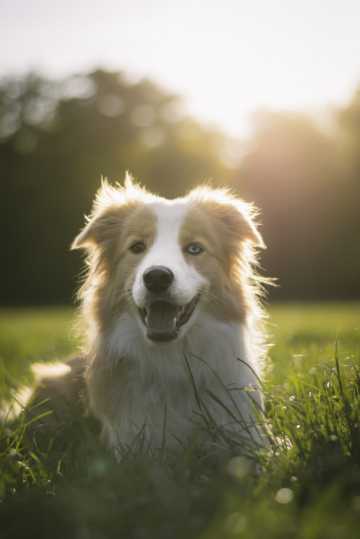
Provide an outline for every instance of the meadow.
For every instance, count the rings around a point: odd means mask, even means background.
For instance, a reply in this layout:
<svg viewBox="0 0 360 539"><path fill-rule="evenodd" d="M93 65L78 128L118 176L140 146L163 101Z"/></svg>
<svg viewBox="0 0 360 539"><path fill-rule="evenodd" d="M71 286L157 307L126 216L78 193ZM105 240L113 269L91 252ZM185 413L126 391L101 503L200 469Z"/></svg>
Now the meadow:
<svg viewBox="0 0 360 539"><path fill-rule="evenodd" d="M266 367L264 388L267 420L276 437L270 447L253 451L252 457L241 455L241 445L227 439L216 426L204 420L205 427L212 430L216 441L213 451L205 453L192 443L176 460L168 461L165 452L150 452L140 440L135 450L118 464L106 455L98 440L99 425L93 416L83 417L69 408L58 426L30 429L31 406L22 412L16 423L0 427L0 537L4 538L101 539L122 537L138 539L187 538L213 539L239 537L253 538L346 539L359 538L360 529L360 303L281 304L269 306L269 330L273 344ZM69 308L45 309L0 310L0 394L4 400L11 390L29 382L31 362L60 360L76 350L79 344L72 330L74 311Z"/></svg>

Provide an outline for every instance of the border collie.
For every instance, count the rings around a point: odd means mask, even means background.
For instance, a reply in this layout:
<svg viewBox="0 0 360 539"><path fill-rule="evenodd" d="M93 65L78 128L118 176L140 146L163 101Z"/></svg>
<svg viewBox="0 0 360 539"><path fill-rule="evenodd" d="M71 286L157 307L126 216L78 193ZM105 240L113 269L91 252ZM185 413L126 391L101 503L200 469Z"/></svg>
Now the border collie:
<svg viewBox="0 0 360 539"><path fill-rule="evenodd" d="M244 441L262 445L267 437L261 423L263 400L259 379L263 357L266 352L263 324L264 314L260 304L261 280L255 270L255 247L265 247L254 222L255 211L252 206L233 196L226 190L214 190L207 186L198 187L183 198L169 200L153 195L132 181L131 175L126 174L125 187L114 188L105 181L97 194L92 212L83 231L75 239L72 249L84 248L87 252L88 275L79 293L82 305L82 319L85 325L87 367L85 377L90 407L102 421L102 440L119 455L132 448L141 433L155 450L163 446L166 436L166 447L176 451L193 439L209 442L209 430L221 430L231 436L243 436Z"/></svg>

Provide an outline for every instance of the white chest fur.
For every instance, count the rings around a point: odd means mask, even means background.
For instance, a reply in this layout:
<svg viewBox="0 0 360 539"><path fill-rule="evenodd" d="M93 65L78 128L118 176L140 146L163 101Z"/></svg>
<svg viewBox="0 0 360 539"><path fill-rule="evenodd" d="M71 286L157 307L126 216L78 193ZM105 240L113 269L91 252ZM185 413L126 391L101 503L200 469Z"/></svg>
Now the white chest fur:
<svg viewBox="0 0 360 539"><path fill-rule="evenodd" d="M178 449L192 437L201 438L204 425L202 415L210 414L215 423L231 431L241 430L234 417L247 425L254 422L254 408L252 400L262 409L262 397L257 379L250 367L256 370L255 360L249 352L253 349L250 329L234 323L226 324L209 317L199 310L198 319L186 336L179 342L156 344L145 342L138 325L129 314L123 314L107 342L107 356L110 370L119 358L128 357L128 381L122 388L121 406L114 418L104 418L112 446L131 446L142 428L155 450L163 444L164 426L166 421L166 447ZM253 389L250 396L244 387ZM252 428L253 434L258 439L257 431ZM244 360L249 366L238 360Z"/></svg>

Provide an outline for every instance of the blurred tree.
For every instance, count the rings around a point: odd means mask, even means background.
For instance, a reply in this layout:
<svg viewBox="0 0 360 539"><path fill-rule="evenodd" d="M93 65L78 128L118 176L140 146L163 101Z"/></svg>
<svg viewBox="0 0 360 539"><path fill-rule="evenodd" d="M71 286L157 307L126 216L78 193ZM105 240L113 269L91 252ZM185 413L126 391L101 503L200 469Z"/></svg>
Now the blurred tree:
<svg viewBox="0 0 360 539"><path fill-rule="evenodd" d="M170 198L182 195L189 188L212 177L219 179L223 185L230 182L232 172L218 157L225 141L218 132L204 130L199 124L181 115L179 97L163 92L148 80L130 86L122 73L110 73L99 70L87 76L74 76L64 81L54 82L32 75L19 79L3 80L0 89L0 158L1 180L0 223L2 254L0 300L2 304L69 302L80 266L78 253L69 253L69 246L84 222L83 216L90 211L94 195L100 184L101 175L109 178L111 183L122 182L127 169L150 189Z"/></svg>
<svg viewBox="0 0 360 539"><path fill-rule="evenodd" d="M343 244L341 253L343 266L347 277L344 281L343 286L343 292L350 296L354 295L359 296L360 290L360 241L359 237L360 231L360 88L355 94L353 99L349 105L343 109L338 111L337 117L339 128L338 139L342 157L343 169L343 173L339 184L339 190L341 190L341 199L343 203L338 205L339 219L341 219L342 240Z"/></svg>
<svg viewBox="0 0 360 539"><path fill-rule="evenodd" d="M345 174L344 159L338 138L332 139L320 132L310 119L297 114L260 111L254 117L255 134L237 177L236 184L245 197L255 201L262 211L263 233L268 249L262 256L262 264L269 275L278 277L280 287L272 293L274 298L306 300L311 299L351 298L360 296L360 284L357 277L360 267L360 259L352 240L357 236L352 227L358 219L359 212L350 207L349 198L356 196L356 188ZM359 155L359 137L351 141L356 144Z"/></svg>
<svg viewBox="0 0 360 539"><path fill-rule="evenodd" d="M278 278L281 287L271 292L274 299L327 299L360 297L360 253L358 236L360 229L360 90L349 106L337 112L338 130L332 138L319 131L311 120L299 114L260 111L253 116L254 135L245 145L225 137L215 129L208 129L181 114L181 103L178 97L165 92L146 79L130 86L124 74L99 70L89 75L77 75L62 81L50 81L33 74L26 77L4 79L0 85L0 237L2 254L0 300L2 305L53 303L70 301L81 266L78 253L69 253L69 245L84 222L83 215L89 213L94 195L100 184L100 176L108 177L111 183L122 182L127 169L151 190L170 198L182 195L188 189L212 177L214 185L230 185L241 196L257 205L261 210L262 232L269 249L262 254L261 261L267 275Z"/></svg>

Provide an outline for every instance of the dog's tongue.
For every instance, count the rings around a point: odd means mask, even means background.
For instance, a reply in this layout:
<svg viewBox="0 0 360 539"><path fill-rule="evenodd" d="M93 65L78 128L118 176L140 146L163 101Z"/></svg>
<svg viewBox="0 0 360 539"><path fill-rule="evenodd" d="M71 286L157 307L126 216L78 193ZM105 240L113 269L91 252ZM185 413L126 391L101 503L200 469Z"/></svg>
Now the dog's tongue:
<svg viewBox="0 0 360 539"><path fill-rule="evenodd" d="M169 333L176 329L176 318L180 309L176 306L164 301L158 301L153 303L148 307L146 320L147 326L149 331L153 333Z"/></svg>

